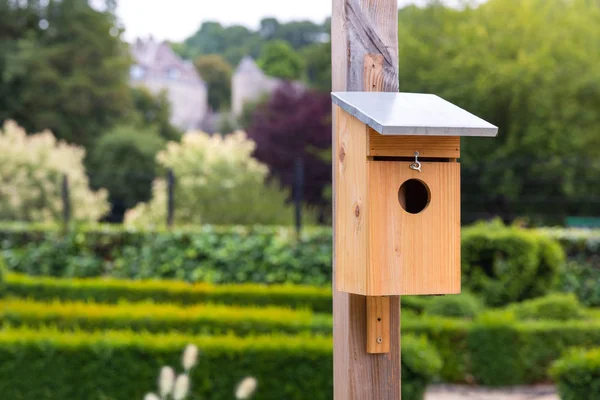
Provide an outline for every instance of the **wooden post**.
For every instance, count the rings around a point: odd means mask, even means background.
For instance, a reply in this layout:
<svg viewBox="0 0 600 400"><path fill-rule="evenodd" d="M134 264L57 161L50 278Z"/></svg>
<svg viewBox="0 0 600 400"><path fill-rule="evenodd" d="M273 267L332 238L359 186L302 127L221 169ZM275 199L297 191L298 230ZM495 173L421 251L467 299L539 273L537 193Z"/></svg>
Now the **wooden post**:
<svg viewBox="0 0 600 400"><path fill-rule="evenodd" d="M398 0L333 0L332 21L332 91L398 91ZM389 326L389 353L367 354L367 316L366 297L337 291L334 286L333 304L334 366L334 400L397 400L401 399L400 320L400 298L396 296L375 301L390 313L385 329ZM333 145L333 168L337 167L338 151ZM335 283L336 250L334 247L333 260L333 271ZM334 190L333 224L336 224L335 195ZM334 127L337 122L334 115Z"/></svg>

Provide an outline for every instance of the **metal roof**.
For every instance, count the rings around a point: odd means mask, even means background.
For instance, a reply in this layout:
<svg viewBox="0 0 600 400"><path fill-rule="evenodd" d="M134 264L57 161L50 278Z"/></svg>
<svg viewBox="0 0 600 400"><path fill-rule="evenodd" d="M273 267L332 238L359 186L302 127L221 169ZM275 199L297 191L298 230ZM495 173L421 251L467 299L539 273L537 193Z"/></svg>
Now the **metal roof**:
<svg viewBox="0 0 600 400"><path fill-rule="evenodd" d="M494 137L499 132L497 127L451 103L435 95L429 94L382 92L332 92L332 102L378 132L383 135L418 135L441 136L473 136Z"/></svg>

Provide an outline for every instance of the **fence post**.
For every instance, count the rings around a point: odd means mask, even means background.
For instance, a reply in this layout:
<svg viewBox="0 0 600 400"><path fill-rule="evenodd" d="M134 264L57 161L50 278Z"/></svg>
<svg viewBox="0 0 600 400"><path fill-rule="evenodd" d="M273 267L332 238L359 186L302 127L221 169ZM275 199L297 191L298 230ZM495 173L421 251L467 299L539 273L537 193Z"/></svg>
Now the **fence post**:
<svg viewBox="0 0 600 400"><path fill-rule="evenodd" d="M67 174L63 174L61 193L62 205L62 212L63 222L65 229L68 225L70 221L71 215L71 207L69 187L69 182Z"/></svg>
<svg viewBox="0 0 600 400"><path fill-rule="evenodd" d="M295 215L295 225L297 236L299 237L301 233L302 223L302 206L303 196L304 174L304 165L302 157L298 157L295 162L295 176L294 193Z"/></svg>
<svg viewBox="0 0 600 400"><path fill-rule="evenodd" d="M169 228L172 227L174 218L174 192L175 178L172 169L168 169L167 174L167 225Z"/></svg>

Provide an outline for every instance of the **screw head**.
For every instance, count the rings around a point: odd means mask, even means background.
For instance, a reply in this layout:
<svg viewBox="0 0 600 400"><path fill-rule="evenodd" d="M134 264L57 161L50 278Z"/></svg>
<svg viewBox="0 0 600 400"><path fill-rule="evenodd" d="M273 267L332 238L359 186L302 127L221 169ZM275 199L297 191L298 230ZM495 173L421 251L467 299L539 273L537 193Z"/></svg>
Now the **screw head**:
<svg viewBox="0 0 600 400"><path fill-rule="evenodd" d="M383 341L382 337L377 337L376 341L377 341L378 344L381 344Z"/></svg>

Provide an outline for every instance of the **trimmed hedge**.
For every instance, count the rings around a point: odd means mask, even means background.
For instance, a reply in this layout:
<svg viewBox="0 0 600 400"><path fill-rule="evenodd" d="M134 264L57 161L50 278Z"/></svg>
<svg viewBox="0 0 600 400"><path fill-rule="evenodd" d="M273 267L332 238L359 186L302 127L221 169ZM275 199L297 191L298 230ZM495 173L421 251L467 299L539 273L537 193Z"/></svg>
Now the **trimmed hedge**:
<svg viewBox="0 0 600 400"><path fill-rule="evenodd" d="M570 351L569 354L554 363L550 371L551 375L555 379L560 397L563 400L600 399L600 348L588 351L579 349Z"/></svg>
<svg viewBox="0 0 600 400"><path fill-rule="evenodd" d="M479 298L469 293L463 293L456 295L450 295L435 297L430 300L425 307L424 312L425 314L438 316L458 318L466 318L473 319L483 310L484 306Z"/></svg>
<svg viewBox="0 0 600 400"><path fill-rule="evenodd" d="M569 258L581 262L588 262L600 267L600 229L562 228L543 228L539 231L558 241Z"/></svg>
<svg viewBox="0 0 600 400"><path fill-rule="evenodd" d="M504 226L500 223L482 223L462 230L462 269L463 287L482 296L487 304L493 306L500 306L546 294L556 283L560 268L564 262L564 253L557 242L536 231Z"/></svg>
<svg viewBox="0 0 600 400"><path fill-rule="evenodd" d="M154 333L174 331L190 334L218 334L233 333L238 335L259 334L275 332L290 334L304 333L332 334L332 317L327 314L314 314L306 309L302 311L271 307L262 308L250 307L239 307L220 305L200 305L181 307L167 304L139 303L121 303L117 306L113 305L80 303L42 303L13 299L0 300L0 318L3 323L15 326L41 327L50 325L62 330L77 330L92 331L125 329L138 332L145 331Z"/></svg>
<svg viewBox="0 0 600 400"><path fill-rule="evenodd" d="M215 285L206 283L191 284L179 281L161 281L157 280L139 281L100 278L72 279L60 279L48 277L34 277L12 274L6 274L6 296L32 299L40 301L51 301L57 299L65 301L86 301L115 304L121 301L135 302L142 301L152 301L156 303L170 303L178 305L185 305L203 303L213 303L233 305L278 306L290 307L298 309L306 308L318 312L331 313L332 307L331 289L311 286L242 284Z"/></svg>
<svg viewBox="0 0 600 400"><path fill-rule="evenodd" d="M516 321L513 312L490 312L483 315L474 322L463 320L435 317L405 318L401 321L403 334L425 335L437 349L443 361L441 374L442 381L456 383L476 383L489 386L506 386L544 382L549 379L548 370L552 362L561 357L565 350L571 347L593 348L600 346L600 321L596 318L574 321Z"/></svg>
<svg viewBox="0 0 600 400"><path fill-rule="evenodd" d="M201 348L198 364L191 372L191 400L208 398L215 400L231 400L236 383L246 376L255 376L258 381L256 397L265 400L302 400L308 398L319 400L331 399L332 393L332 342L330 337L316 337L260 336L245 338L230 336L185 336L176 334L162 335L134 334L123 331L96 333L61 333L51 329L40 331L13 328L0 330L0 392L3 398L25 400L83 399L94 400L140 399L156 386L156 376L163 365L180 366L180 355L184 347L191 342ZM422 341L406 337L403 342L402 354L403 366L403 398L407 400L423 400L414 394L424 391L420 386L431 382L435 371L436 353Z"/></svg>
<svg viewBox="0 0 600 400"><path fill-rule="evenodd" d="M525 320L575 320L585 318L585 310L579 302L576 296L572 294L565 294L555 293L547 296L522 302L511 307L518 319Z"/></svg>

